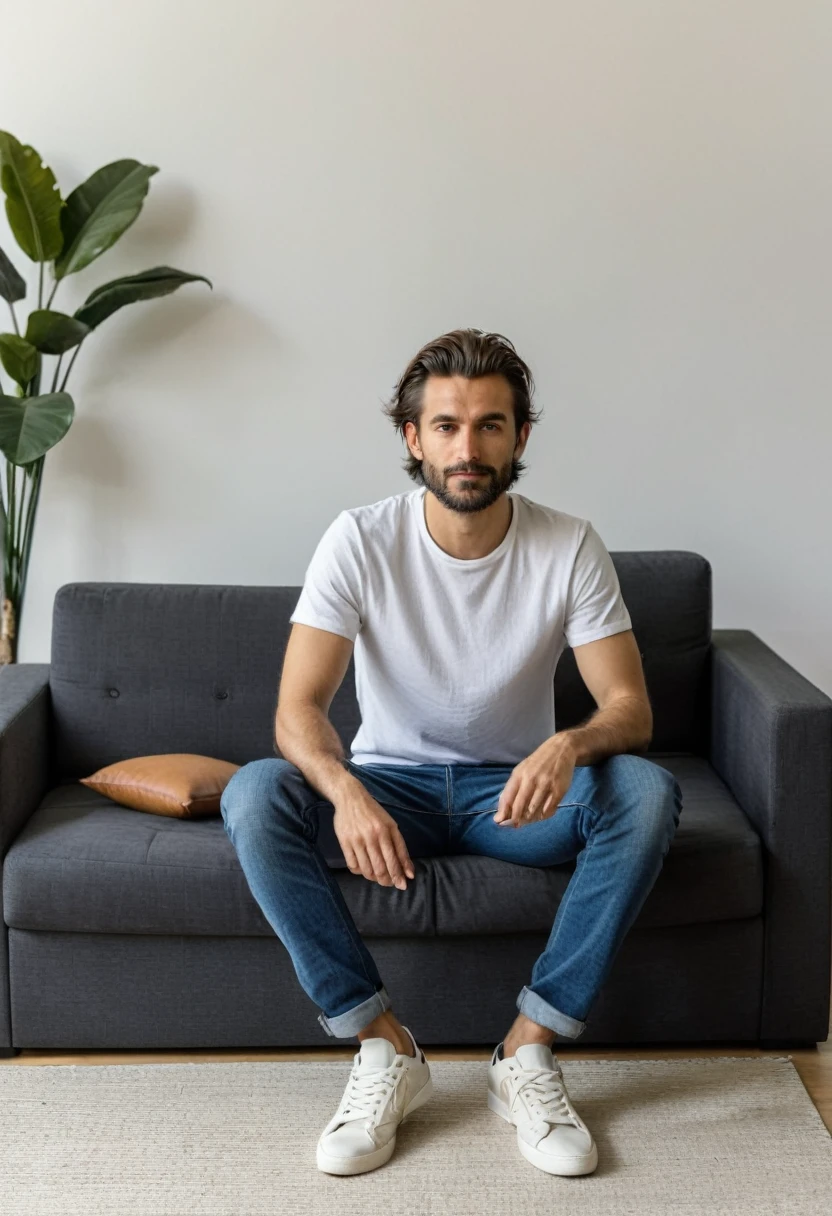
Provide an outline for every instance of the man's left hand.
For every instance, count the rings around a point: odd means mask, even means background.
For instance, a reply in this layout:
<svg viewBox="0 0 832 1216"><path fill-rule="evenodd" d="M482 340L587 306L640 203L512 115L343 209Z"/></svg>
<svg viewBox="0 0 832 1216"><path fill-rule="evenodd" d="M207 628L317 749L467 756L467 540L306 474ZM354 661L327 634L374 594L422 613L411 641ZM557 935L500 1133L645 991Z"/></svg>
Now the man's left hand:
<svg viewBox="0 0 832 1216"><path fill-rule="evenodd" d="M517 827L553 816L572 782L576 762L574 749L565 731L548 739L530 755L515 767L501 794L497 810L493 818L495 823Z"/></svg>

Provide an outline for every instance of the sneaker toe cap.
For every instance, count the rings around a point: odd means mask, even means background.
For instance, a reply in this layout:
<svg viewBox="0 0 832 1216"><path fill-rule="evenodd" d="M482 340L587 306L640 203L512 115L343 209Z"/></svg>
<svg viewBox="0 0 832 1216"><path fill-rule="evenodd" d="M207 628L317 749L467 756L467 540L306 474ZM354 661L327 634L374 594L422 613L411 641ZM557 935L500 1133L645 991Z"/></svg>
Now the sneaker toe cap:
<svg viewBox="0 0 832 1216"><path fill-rule="evenodd" d="M330 1156L350 1159L360 1157L377 1150L379 1146L372 1138L366 1128L356 1123L343 1125L328 1133L324 1133L320 1139L321 1148Z"/></svg>
<svg viewBox="0 0 832 1216"><path fill-rule="evenodd" d="M523 1138L540 1152L551 1156L556 1159L583 1158L591 1153L593 1146L592 1136L586 1131L573 1125L561 1124L550 1125L548 1132L538 1139L540 1133L531 1127ZM521 1135L528 1129L520 1129Z"/></svg>

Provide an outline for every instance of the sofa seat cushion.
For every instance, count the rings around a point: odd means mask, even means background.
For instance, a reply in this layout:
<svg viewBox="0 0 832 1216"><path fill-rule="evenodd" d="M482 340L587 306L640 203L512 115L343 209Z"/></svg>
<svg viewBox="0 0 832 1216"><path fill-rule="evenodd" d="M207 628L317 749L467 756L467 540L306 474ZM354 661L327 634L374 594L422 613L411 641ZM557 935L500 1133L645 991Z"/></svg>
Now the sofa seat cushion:
<svg viewBox="0 0 832 1216"><path fill-rule="evenodd" d="M12 844L3 862L3 916L8 927L30 930L175 935L273 935L273 930L254 900L220 815L191 820L164 817L123 807L73 780L52 787ZM339 866L324 831L319 840L361 934L370 937L528 932L548 933L576 862L546 868L523 866L487 857L456 855L415 860L417 879L404 891L376 884ZM662 926L748 918L760 914L763 904L763 863L760 839L706 759L690 756L650 756L672 771L681 785L684 805L678 828L662 870L637 919L636 925Z"/></svg>

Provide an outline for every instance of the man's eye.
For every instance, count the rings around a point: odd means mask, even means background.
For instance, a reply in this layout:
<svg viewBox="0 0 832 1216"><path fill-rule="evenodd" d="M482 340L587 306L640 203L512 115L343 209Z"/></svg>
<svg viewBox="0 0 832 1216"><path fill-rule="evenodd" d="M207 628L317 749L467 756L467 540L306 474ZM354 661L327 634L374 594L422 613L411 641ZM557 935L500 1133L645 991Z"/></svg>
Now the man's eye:
<svg viewBox="0 0 832 1216"><path fill-rule="evenodd" d="M441 424L438 429L444 429L444 427L452 425L453 424ZM493 428L491 429L496 429L496 424L484 424L484 425Z"/></svg>

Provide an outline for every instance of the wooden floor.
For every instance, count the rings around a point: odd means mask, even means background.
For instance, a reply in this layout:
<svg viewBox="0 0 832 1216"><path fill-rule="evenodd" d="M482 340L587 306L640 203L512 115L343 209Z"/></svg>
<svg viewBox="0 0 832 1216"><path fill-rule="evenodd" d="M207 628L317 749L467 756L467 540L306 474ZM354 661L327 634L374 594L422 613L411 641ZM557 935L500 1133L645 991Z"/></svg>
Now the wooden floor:
<svg viewBox="0 0 832 1216"><path fill-rule="evenodd" d="M828 1129L832 1132L832 1041L828 1040L812 1049L763 1051L745 1046L722 1044L715 1048L686 1047L650 1050L637 1047L630 1049L606 1049L568 1045L565 1040L557 1040L555 1052L565 1061L573 1059L642 1059L703 1058L717 1056L789 1056ZM122 1052L86 1051L77 1052L25 1050L11 1059L0 1059L0 1065L47 1065L70 1064L83 1065L128 1064L338 1059L350 1062L358 1047L357 1041L343 1047L328 1047L304 1050L220 1051L126 1051ZM448 1060L488 1061L494 1045L478 1049L464 1049L427 1046L424 1051L429 1061Z"/></svg>

